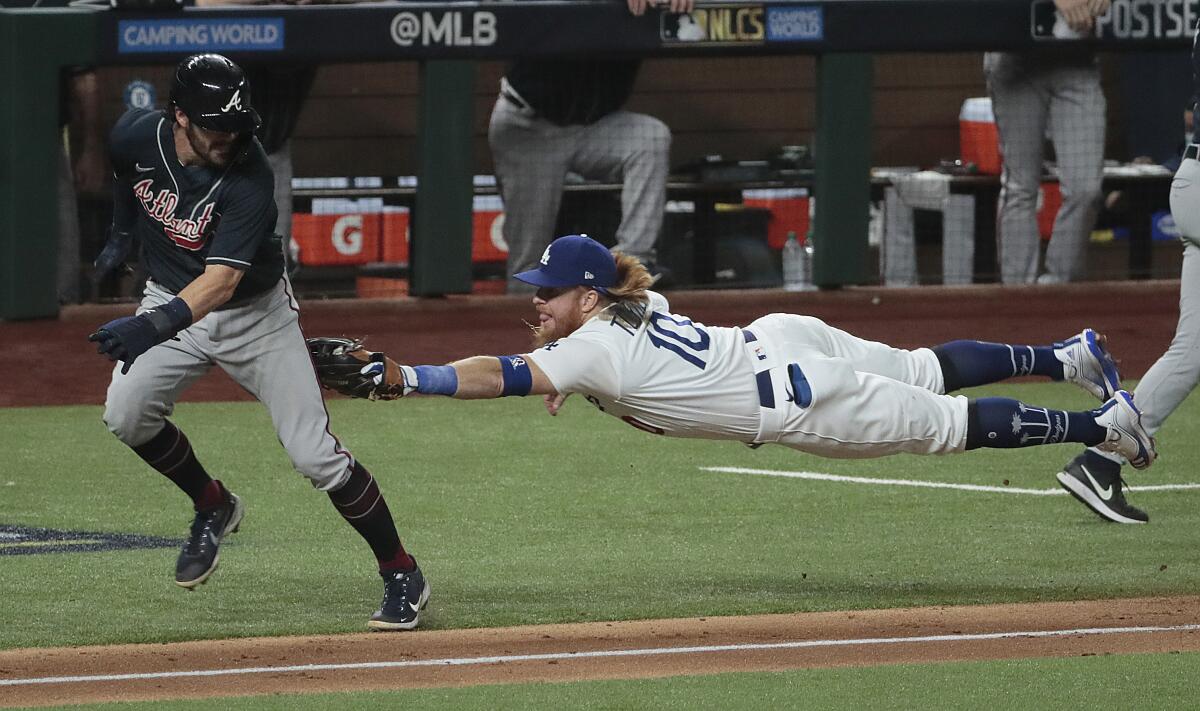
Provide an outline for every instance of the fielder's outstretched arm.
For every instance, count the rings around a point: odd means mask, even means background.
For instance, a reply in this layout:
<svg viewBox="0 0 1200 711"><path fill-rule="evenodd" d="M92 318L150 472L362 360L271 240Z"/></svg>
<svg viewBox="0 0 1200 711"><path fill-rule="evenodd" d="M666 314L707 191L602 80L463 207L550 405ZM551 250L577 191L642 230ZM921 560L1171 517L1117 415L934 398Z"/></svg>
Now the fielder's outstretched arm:
<svg viewBox="0 0 1200 711"><path fill-rule="evenodd" d="M507 395L557 395L557 391L541 369L527 355L497 356L476 356L456 361L446 366L418 366L412 369L417 373L427 373L434 369L443 368L453 369L456 382L455 391L447 394L457 399L480 399L495 398ZM522 384L527 374L529 382L528 389L524 389ZM419 374L417 392L427 392L421 387ZM443 371L442 376L449 376Z"/></svg>
<svg viewBox="0 0 1200 711"><path fill-rule="evenodd" d="M492 356L475 356L444 365L425 365L411 366L398 363L383 353L365 350L360 341L343 338L317 337L306 340L319 380L324 387L351 397L379 400L392 400L415 393L450 396L459 399L483 399L507 396L542 395L552 399L558 392L542 369L526 355Z"/></svg>

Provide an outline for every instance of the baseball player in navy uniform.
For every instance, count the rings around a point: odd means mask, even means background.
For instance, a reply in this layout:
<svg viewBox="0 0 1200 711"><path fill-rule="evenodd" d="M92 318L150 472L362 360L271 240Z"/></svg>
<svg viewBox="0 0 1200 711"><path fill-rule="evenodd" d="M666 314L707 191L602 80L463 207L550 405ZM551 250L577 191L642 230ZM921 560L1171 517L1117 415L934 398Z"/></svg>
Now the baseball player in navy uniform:
<svg viewBox="0 0 1200 711"><path fill-rule="evenodd" d="M1144 426L1151 435L1157 433L1167 419L1200 382L1200 161L1200 128L1193 124L1192 143L1185 148L1182 161L1174 176L1169 196L1171 212L1182 239L1184 253L1180 281L1180 312L1175 335L1167 350L1148 370L1135 389L1137 401L1144 414ZM1071 460L1057 475L1058 482L1078 500L1106 520L1118 523L1135 524L1148 522L1149 514L1127 501L1121 476L1122 458L1091 447ZM1200 98L1200 27L1192 47L1193 80Z"/></svg>
<svg viewBox="0 0 1200 711"><path fill-rule="evenodd" d="M176 68L168 110L130 110L119 119L110 137L110 152L116 175L113 235L102 263L113 265L136 237L149 278L138 313L103 324L89 337L103 354L116 362L103 416L109 429L151 466L181 488L194 503L195 518L177 561L175 583L190 590L205 582L217 567L219 545L243 520L244 502L204 469L186 437L168 418L181 391L217 364L268 408L278 436L296 469L329 496L338 512L364 537L376 557L386 586L383 602L367 623L373 630L414 629L430 589L414 559L403 549L388 507L373 476L330 434L329 419L299 324L297 304L284 273L280 239L274 234L277 212L273 197L273 176L254 132L261 120L251 105L251 89L241 68L220 54L189 55Z"/></svg>
<svg viewBox="0 0 1200 711"><path fill-rule="evenodd" d="M1150 466L1157 454L1129 393L1118 390L1119 375L1101 337L1089 328L1064 342L1043 346L1018 346L964 340L908 351L861 339L811 317L771 313L742 328L706 326L671 311L664 296L648 290L653 278L633 256L614 254L587 236L571 235L553 241L536 268L515 275L538 289L532 300L538 316L538 347L526 354L495 357L477 356L442 366L412 366L373 362L362 369L381 385L390 371L403 379L401 394L416 392L470 399L537 394L545 397L548 412L555 414L567 395L579 392L598 409L646 432L668 436L734 440L753 445L776 443L825 457L862 458L900 453L947 454L983 447L1006 448L1074 441L1121 453L1139 468ZM1006 398L971 399L946 393L1019 375L1038 375L1074 383L1103 401L1097 410L1072 412L1036 407Z"/></svg>

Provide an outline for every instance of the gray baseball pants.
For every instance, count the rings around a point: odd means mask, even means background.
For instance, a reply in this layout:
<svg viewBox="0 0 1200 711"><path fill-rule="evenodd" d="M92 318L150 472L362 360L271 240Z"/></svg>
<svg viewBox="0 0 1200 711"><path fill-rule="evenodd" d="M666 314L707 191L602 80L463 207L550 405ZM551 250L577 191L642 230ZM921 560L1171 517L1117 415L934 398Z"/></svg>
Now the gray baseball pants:
<svg viewBox="0 0 1200 711"><path fill-rule="evenodd" d="M1193 159L1184 159L1175 175L1170 191L1170 207L1177 226L1183 236L1184 252L1180 281L1180 312L1176 331L1169 347L1151 367L1140 381L1134 392L1135 403L1142 412L1142 422L1150 434L1156 433L1167 419L1200 382L1200 242L1200 163Z"/></svg>
<svg viewBox="0 0 1200 711"><path fill-rule="evenodd" d="M1043 173L1043 147L1047 132L1054 146L1063 203L1057 215L1046 254L1043 282L1056 283L1080 279L1086 271L1085 247L1097 215L1101 198L1106 106L1097 66L1038 66L1035 59L1018 53L985 53L984 68L1004 162L997 224L1001 277L1004 284L1026 284L1038 281L1039 235L1036 218L1038 193Z"/></svg>
<svg viewBox="0 0 1200 711"><path fill-rule="evenodd" d="M178 334L178 340L169 340L154 347L136 360L127 374L122 376L120 363L114 369L103 418L108 427L123 443L132 447L145 443L160 431L181 393L214 365L220 367L268 409L278 437L296 469L322 491L340 489L348 476L353 459L330 432L329 418L300 327L298 308L285 277L273 288L245 304L211 313ZM138 312L165 303L175 296L149 282Z"/></svg>
<svg viewBox="0 0 1200 711"><path fill-rule="evenodd" d="M617 231L617 249L645 261L653 261L664 212L666 182L669 170L670 131L664 123L650 116L620 110L588 125L558 126L510 103L501 96L496 103L489 123L489 140L505 212L502 233L509 250L508 265L508 293L527 293L535 288L510 278L512 274L537 266L545 248L557 236L553 234L561 201L563 184L569 171L587 178L622 182L622 218Z"/></svg>

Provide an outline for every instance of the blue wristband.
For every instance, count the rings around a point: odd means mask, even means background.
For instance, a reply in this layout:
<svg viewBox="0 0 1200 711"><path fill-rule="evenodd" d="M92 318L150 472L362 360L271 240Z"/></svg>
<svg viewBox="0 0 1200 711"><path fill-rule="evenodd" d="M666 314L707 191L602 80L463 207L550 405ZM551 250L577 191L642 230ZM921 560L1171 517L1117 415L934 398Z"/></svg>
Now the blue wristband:
<svg viewBox="0 0 1200 711"><path fill-rule="evenodd" d="M456 370L451 365L435 366L423 365L414 367L418 381L417 392L424 394L434 394L451 396L455 394L458 388L458 378Z"/></svg>
<svg viewBox="0 0 1200 711"><path fill-rule="evenodd" d="M503 388L501 396L524 396L530 393L532 386L532 375L525 357L520 355L498 356L501 366Z"/></svg>
<svg viewBox="0 0 1200 711"><path fill-rule="evenodd" d="M154 327L157 337L157 344L173 337L180 331L191 325L193 316L190 308L182 298L176 297L170 301L158 307L146 311L141 315Z"/></svg>

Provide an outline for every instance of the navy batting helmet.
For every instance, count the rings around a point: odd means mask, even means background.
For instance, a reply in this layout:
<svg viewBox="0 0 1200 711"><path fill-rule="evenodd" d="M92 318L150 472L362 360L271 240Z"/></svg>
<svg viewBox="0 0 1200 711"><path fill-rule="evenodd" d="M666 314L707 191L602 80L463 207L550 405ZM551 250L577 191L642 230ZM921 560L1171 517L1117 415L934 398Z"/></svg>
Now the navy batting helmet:
<svg viewBox="0 0 1200 711"><path fill-rule="evenodd" d="M183 111L193 123L207 129L228 133L254 132L261 124L261 118L251 105L250 85L241 67L222 55L208 53L188 56L177 65L170 94L171 103Z"/></svg>

